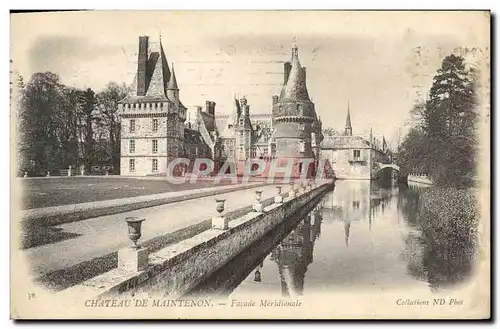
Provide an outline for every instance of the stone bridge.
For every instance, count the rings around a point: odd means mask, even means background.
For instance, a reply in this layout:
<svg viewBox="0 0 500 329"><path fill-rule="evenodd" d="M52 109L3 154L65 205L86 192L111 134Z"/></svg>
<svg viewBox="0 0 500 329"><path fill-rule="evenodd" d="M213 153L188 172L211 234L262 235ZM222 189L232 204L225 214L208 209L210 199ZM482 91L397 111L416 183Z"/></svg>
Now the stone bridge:
<svg viewBox="0 0 500 329"><path fill-rule="evenodd" d="M397 165L393 163L388 164L377 162L376 165L376 172L380 171L387 168L391 168L399 172L400 171L400 167Z"/></svg>
<svg viewBox="0 0 500 329"><path fill-rule="evenodd" d="M389 163L375 162L372 168L371 177L373 178L380 177L382 171L387 170L392 176L396 172L400 172L400 167L397 165L393 163Z"/></svg>

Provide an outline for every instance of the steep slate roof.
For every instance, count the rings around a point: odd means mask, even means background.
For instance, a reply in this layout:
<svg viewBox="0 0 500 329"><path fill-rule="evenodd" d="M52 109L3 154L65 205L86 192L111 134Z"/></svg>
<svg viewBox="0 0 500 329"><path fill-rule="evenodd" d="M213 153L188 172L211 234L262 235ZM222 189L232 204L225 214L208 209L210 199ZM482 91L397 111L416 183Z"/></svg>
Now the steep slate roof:
<svg viewBox="0 0 500 329"><path fill-rule="evenodd" d="M286 80L283 85L278 102L273 105L273 114L274 118L281 117L307 117L315 119L316 115L314 103L310 99L307 88L306 69L301 66L298 56L298 48L294 42L292 49L292 56L290 62L288 75L286 75L287 70L287 66L285 66L285 74Z"/></svg>
<svg viewBox="0 0 500 329"><path fill-rule="evenodd" d="M171 73L163 47L160 39L159 49L155 51L150 51L146 66L146 86L147 90L145 96L137 96L137 73L134 78L130 94L125 97L121 102L125 103L128 102L138 102L161 101L173 101L168 98L166 93L170 82L171 89L178 89L176 75ZM185 109L187 108L180 101L180 106Z"/></svg>
<svg viewBox="0 0 500 329"><path fill-rule="evenodd" d="M150 55L147 66L148 68L146 76L147 78L146 82L147 88L146 96L162 98L167 99L165 91L166 89L167 77L164 76L163 61L162 61L158 52L152 52Z"/></svg>
<svg viewBox="0 0 500 329"><path fill-rule="evenodd" d="M305 69L301 65L298 56L298 48L294 43L292 50L291 68L288 79L282 90L281 100L290 101L303 101L310 102L306 84Z"/></svg>
<svg viewBox="0 0 500 329"><path fill-rule="evenodd" d="M184 138L186 141L187 142L191 144L195 144L199 145L204 144L204 142L200 132L199 131L188 128L185 128L184 131Z"/></svg>
<svg viewBox="0 0 500 329"><path fill-rule="evenodd" d="M167 89L173 90L177 90L179 89L178 86L173 63L172 64L172 73L169 80L167 85Z"/></svg>
<svg viewBox="0 0 500 329"><path fill-rule="evenodd" d="M163 86L167 86L167 83L170 79L170 70L168 65L167 58L165 54L164 50L162 46L161 39L160 40L160 51L162 66L162 70L164 79L163 82Z"/></svg>
<svg viewBox="0 0 500 329"><path fill-rule="evenodd" d="M209 132L215 131L216 127L215 124L215 120L214 116L206 112L200 112L201 117L206 128Z"/></svg>
<svg viewBox="0 0 500 329"><path fill-rule="evenodd" d="M369 143L369 142L362 138L358 136L325 136L321 144L321 149L343 149L356 148L360 149L365 148L372 148Z"/></svg>

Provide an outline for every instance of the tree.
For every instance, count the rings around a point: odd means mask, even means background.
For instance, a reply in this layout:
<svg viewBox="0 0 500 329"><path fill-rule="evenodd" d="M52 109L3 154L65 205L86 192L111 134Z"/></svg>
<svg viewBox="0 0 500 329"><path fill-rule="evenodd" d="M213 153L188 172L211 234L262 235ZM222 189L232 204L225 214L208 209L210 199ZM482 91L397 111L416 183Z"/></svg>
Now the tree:
<svg viewBox="0 0 500 329"><path fill-rule="evenodd" d="M61 166L65 168L71 166L77 169L82 161L81 147L81 130L80 124L81 106L80 101L83 96L83 91L79 89L70 87L66 87L63 91L64 97L62 107L63 114L61 115L62 123L60 134L64 156Z"/></svg>
<svg viewBox="0 0 500 329"><path fill-rule="evenodd" d="M403 175L415 172L418 173L428 173L430 159L428 155L429 145L428 136L422 129L415 127L410 130L400 147L397 157L397 162L400 166Z"/></svg>
<svg viewBox="0 0 500 329"><path fill-rule="evenodd" d="M422 128L424 123L425 109L426 109L425 104L425 102L421 102L414 105L414 106L410 112L411 119L410 121L412 126L415 127Z"/></svg>
<svg viewBox="0 0 500 329"><path fill-rule="evenodd" d="M322 131L324 136L336 136L341 135L340 133L333 128L327 127L329 128L324 128Z"/></svg>
<svg viewBox="0 0 500 329"><path fill-rule="evenodd" d="M95 165L113 164L115 168L119 168L120 154L120 127L118 117L118 101L124 98L128 93L129 89L123 85L109 83L103 91L96 95L90 87L85 90L64 86L57 75L50 72L33 74L29 82L24 86L22 78L15 75L16 71L11 71L11 100L13 104L18 103L18 107L14 106L17 115L16 126L18 134L18 171L33 171L38 174L45 174L50 170L54 175L57 170L70 167L74 168L83 164L88 172Z"/></svg>
<svg viewBox="0 0 500 329"><path fill-rule="evenodd" d="M99 115L101 119L101 125L98 129L103 129L107 140L102 151L109 159L115 170L120 167L120 131L121 129L118 114L118 102L124 98L128 92L128 88L123 84L121 86L111 81L97 96L99 107Z"/></svg>
<svg viewBox="0 0 500 329"><path fill-rule="evenodd" d="M429 140L429 172L436 182L445 184L460 185L467 184L474 175L475 169L475 148L476 144L475 135L476 108L475 83L475 71L466 70L463 57L450 55L443 60L442 65L435 76L430 92L430 97L426 104L423 113L423 129Z"/></svg>
<svg viewBox="0 0 500 329"><path fill-rule="evenodd" d="M99 119L97 115L97 99L93 90L89 88L79 96L80 114L79 126L80 128L80 136L82 143L81 153L83 157L83 163L87 171L90 171L92 166L96 162L94 132L94 123Z"/></svg>
<svg viewBox="0 0 500 329"><path fill-rule="evenodd" d="M58 169L61 157L61 145L58 133L61 123L61 106L63 98L62 90L64 86L60 83L58 75L48 72L43 73L35 73L25 87L22 94L19 118L19 128L22 133L18 151L23 154L23 158L27 159L30 164L30 169L39 172L43 172Z"/></svg>
<svg viewBox="0 0 500 329"><path fill-rule="evenodd" d="M10 93L11 112L15 115L15 129L16 127L15 134L16 132L15 138L18 151L23 148L23 140L25 139L23 131L20 129L21 127L22 109L23 111L22 100L23 90L25 86L24 84L23 77L16 71L11 70ZM29 161L26 157L25 152L21 152L17 151L17 165L16 169L19 171L29 166Z"/></svg>

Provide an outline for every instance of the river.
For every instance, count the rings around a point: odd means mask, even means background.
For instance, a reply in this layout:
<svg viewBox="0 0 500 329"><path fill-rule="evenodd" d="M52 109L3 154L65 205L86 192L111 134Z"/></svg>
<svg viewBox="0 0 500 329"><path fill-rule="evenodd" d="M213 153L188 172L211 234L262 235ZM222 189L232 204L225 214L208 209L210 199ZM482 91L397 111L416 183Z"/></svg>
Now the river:
<svg viewBox="0 0 500 329"><path fill-rule="evenodd" d="M431 242L426 241L418 222L417 209L419 195L424 186L399 187L394 185L384 186L368 181L337 181L336 186L313 205L308 215L301 218L290 218L242 253L196 288L191 294L200 296L211 295L227 296L235 298L253 293L261 293L267 296L298 296L312 294L318 291L329 292L369 291L406 290L414 289L430 292L447 286L457 272L457 268L436 256L439 251ZM440 266L431 266L438 261Z"/></svg>

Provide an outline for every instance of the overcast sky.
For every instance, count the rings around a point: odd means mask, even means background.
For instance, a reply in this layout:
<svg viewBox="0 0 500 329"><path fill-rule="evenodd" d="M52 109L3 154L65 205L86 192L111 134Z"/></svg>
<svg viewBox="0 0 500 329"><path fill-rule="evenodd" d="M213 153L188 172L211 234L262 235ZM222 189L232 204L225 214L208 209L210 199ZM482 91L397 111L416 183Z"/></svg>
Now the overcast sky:
<svg viewBox="0 0 500 329"><path fill-rule="evenodd" d="M296 37L301 65L307 67L308 91L325 126L343 130L349 100L354 134L367 135L371 126L375 135L384 136L395 146L399 128L404 126L418 90L427 90L442 59L458 47L477 47L486 53L489 42L488 17L479 12L328 12L324 11L312 12L104 12L95 12L12 15L11 57L15 67L27 82L34 72L50 71L58 74L64 84L83 88L88 86L99 92L109 81L131 84L136 72L138 36L149 35L153 48L158 41L160 33L169 64L174 64L182 101L189 108L204 104L206 100L215 100L217 113L228 113L232 107L233 94L246 95L253 113L271 112L271 96L278 93L283 79L283 62L290 60L292 40Z"/></svg>

